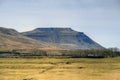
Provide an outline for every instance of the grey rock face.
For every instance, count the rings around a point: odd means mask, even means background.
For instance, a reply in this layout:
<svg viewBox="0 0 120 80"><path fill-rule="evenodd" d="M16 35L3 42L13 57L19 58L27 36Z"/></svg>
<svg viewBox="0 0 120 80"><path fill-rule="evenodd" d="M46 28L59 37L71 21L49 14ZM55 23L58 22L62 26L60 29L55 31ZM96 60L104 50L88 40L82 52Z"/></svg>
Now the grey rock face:
<svg viewBox="0 0 120 80"><path fill-rule="evenodd" d="M48 43L52 43L62 48L69 49L89 49L93 48L96 49L103 48L102 46L95 42L90 38L82 32L78 32L73 30L70 28L38 28L32 31L24 32L22 34L33 39L35 39L39 41L43 41Z"/></svg>

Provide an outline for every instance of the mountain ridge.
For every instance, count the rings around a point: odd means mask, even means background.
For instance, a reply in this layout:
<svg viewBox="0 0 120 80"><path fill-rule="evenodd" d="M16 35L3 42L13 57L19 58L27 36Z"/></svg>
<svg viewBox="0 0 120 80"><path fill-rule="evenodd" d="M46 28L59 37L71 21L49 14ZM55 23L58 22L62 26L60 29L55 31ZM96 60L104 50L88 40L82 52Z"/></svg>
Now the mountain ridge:
<svg viewBox="0 0 120 80"><path fill-rule="evenodd" d="M57 28L51 27L49 28L37 28L31 31L29 31L21 33L23 35L29 37L33 39L36 39L38 41L42 41L50 43L53 43L57 45L55 46L58 46L62 48L75 49L93 49L91 48L98 49L103 48L103 47L94 41L82 32L79 32L74 30L70 28Z"/></svg>
<svg viewBox="0 0 120 80"><path fill-rule="evenodd" d="M0 27L0 48L4 48L17 49L57 49L57 47L53 45L53 46L47 43L42 41L38 41L30 38L22 35L17 31L13 29L9 28L6 28Z"/></svg>

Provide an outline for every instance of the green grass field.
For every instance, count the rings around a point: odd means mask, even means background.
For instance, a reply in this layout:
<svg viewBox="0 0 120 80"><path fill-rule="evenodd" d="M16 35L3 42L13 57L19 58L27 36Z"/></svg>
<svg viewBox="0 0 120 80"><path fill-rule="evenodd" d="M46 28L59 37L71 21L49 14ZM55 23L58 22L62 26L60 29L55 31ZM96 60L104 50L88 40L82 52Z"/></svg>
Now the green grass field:
<svg viewBox="0 0 120 80"><path fill-rule="evenodd" d="M37 59L29 58L30 59L22 58L0 58L0 80L120 80L120 57L115 57L117 58L104 58L100 59L82 58L47 58L35 58Z"/></svg>

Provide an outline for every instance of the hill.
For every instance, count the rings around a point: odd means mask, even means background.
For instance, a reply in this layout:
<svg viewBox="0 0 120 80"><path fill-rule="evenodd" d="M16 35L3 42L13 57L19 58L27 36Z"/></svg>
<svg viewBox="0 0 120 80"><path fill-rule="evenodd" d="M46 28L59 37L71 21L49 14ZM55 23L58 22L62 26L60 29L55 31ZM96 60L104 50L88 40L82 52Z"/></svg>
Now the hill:
<svg viewBox="0 0 120 80"><path fill-rule="evenodd" d="M73 30L70 28L39 28L35 29L31 31L21 33L22 35L23 33L23 35L36 40L39 41L43 41L48 43L55 44L55 45L65 49L92 49L92 48L96 49L103 48L103 47L94 41L82 32L78 32Z"/></svg>
<svg viewBox="0 0 120 80"><path fill-rule="evenodd" d="M54 46L42 41L38 41L27 37L20 34L20 33L13 29L11 29L0 27L0 48L7 49L56 49L58 48Z"/></svg>

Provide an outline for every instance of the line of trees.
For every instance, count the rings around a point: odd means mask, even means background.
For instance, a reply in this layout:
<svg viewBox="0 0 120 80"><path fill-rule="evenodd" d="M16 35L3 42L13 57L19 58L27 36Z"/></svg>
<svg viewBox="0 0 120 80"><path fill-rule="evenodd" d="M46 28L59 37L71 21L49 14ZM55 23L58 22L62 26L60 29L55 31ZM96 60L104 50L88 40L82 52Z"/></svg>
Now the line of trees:
<svg viewBox="0 0 120 80"><path fill-rule="evenodd" d="M13 50L8 52L4 51L5 52L0 52L0 54L5 54L3 53L12 54L8 56L12 56L25 57L30 56L30 57L34 56L38 57L41 56L45 56L50 57L48 56L52 57L61 56L65 57L80 58L100 58L113 57L120 56L120 52L118 48L111 48L107 49L94 49L80 50L82 49L74 50L55 50L51 51L39 50L35 49L31 50Z"/></svg>
<svg viewBox="0 0 120 80"><path fill-rule="evenodd" d="M74 58L100 58L113 57L120 56L120 51L117 49L91 49L89 50L77 50L67 51L63 51L62 57L63 56L70 56Z"/></svg>

